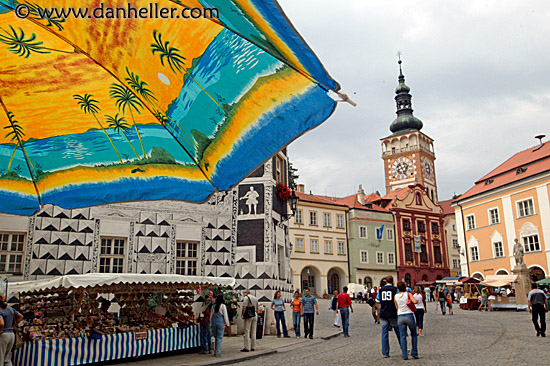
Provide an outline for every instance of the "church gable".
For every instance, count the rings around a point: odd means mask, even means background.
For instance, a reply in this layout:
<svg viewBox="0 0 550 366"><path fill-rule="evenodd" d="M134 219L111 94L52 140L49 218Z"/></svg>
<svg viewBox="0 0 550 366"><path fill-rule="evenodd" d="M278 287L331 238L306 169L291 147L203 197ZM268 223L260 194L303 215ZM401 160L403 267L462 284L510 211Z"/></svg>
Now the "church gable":
<svg viewBox="0 0 550 366"><path fill-rule="evenodd" d="M443 212L442 208L431 200L423 186L419 184L417 184L408 187L407 195L402 199L396 202L395 207L399 209L405 209L409 210L422 211L427 213L442 214Z"/></svg>

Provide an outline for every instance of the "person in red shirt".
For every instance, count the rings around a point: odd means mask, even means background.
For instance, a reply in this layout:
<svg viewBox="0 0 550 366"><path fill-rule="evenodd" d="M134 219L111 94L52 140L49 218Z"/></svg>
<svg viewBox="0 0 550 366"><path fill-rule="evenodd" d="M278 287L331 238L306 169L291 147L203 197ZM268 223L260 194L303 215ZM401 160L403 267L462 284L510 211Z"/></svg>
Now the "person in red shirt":
<svg viewBox="0 0 550 366"><path fill-rule="evenodd" d="M342 322L342 326L344 335L344 337L349 337L349 331L348 333L349 325L349 311L353 312L352 302L350 297L347 292L348 290L347 286L344 285L343 292L338 295L337 300L338 309L340 313Z"/></svg>

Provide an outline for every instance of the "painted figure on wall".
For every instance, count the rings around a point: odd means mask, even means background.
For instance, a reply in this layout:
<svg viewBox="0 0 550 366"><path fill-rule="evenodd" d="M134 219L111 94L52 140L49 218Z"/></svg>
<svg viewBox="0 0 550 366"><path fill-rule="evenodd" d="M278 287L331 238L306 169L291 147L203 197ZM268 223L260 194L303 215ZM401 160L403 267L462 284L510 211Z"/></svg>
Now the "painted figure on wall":
<svg viewBox="0 0 550 366"><path fill-rule="evenodd" d="M242 200L246 200L245 202L248 207L248 213L246 214L251 215L252 213L252 206L254 209L254 214L257 214L257 209L259 193L254 190L254 187L250 187L250 190L244 196L239 199Z"/></svg>

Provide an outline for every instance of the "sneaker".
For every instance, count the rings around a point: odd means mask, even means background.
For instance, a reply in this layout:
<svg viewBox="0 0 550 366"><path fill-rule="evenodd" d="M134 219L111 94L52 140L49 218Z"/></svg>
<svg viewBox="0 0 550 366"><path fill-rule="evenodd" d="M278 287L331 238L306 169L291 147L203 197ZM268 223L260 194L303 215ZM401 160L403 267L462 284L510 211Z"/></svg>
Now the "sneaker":
<svg viewBox="0 0 550 366"><path fill-rule="evenodd" d="M541 337L546 337L546 334L545 333L541 333Z"/></svg>
<svg viewBox="0 0 550 366"><path fill-rule="evenodd" d="M298 339L301 337L298 335L295 337Z"/></svg>
<svg viewBox="0 0 550 366"><path fill-rule="evenodd" d="M281 337L280 333L279 335L277 335L278 338L282 338Z"/></svg>
<svg viewBox="0 0 550 366"><path fill-rule="evenodd" d="M255 351L254 347L253 349L252 347L251 351Z"/></svg>
<svg viewBox="0 0 550 366"><path fill-rule="evenodd" d="M416 356L411 356L415 359L419 359L419 357L417 354Z"/></svg>
<svg viewBox="0 0 550 366"><path fill-rule="evenodd" d="M215 355L213 356L218 358L222 356L219 354L213 354Z"/></svg>
<svg viewBox="0 0 550 366"><path fill-rule="evenodd" d="M207 354L207 352L203 350L198 353L200 354Z"/></svg>
<svg viewBox="0 0 550 366"><path fill-rule="evenodd" d="M387 355L383 355L383 358L388 358L391 356Z"/></svg>
<svg viewBox="0 0 550 366"><path fill-rule="evenodd" d="M537 331L536 337L537 336L538 338L541 334L540 331Z"/></svg>
<svg viewBox="0 0 550 366"><path fill-rule="evenodd" d="M244 348L240 351L243 352L249 352L249 350L245 348Z"/></svg>
<svg viewBox="0 0 550 366"><path fill-rule="evenodd" d="M309 339L313 339L313 336L311 335L310 334Z"/></svg>
<svg viewBox="0 0 550 366"><path fill-rule="evenodd" d="M285 335L284 338L290 338L290 336L289 335Z"/></svg>

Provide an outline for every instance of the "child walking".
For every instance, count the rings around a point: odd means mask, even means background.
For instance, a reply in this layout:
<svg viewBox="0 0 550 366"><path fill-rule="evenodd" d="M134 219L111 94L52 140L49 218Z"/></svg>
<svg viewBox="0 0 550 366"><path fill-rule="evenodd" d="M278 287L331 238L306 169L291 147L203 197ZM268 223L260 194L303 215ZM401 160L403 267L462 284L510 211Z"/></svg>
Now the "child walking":
<svg viewBox="0 0 550 366"><path fill-rule="evenodd" d="M211 339L212 337L211 333L210 320L210 313L207 309L199 315L200 333L202 350L198 354L203 354L212 353L212 343Z"/></svg>

